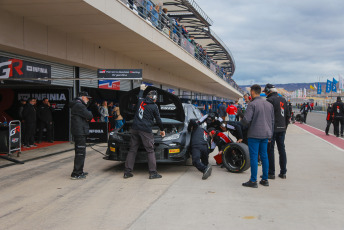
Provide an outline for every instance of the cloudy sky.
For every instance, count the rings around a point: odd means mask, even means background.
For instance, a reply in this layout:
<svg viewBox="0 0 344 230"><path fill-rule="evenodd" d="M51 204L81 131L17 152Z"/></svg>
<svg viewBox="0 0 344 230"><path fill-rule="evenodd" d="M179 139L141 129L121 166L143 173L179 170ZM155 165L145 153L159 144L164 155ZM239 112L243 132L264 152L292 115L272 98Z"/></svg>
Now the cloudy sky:
<svg viewBox="0 0 344 230"><path fill-rule="evenodd" d="M299 83L306 82L324 81L328 78L334 77L338 78L338 74L344 76L344 0L225 0L195 0L199 5L214 22L212 28L219 37L224 41L231 51L236 62L236 69L234 77L238 84L245 84L258 83L262 84L271 83Z"/></svg>

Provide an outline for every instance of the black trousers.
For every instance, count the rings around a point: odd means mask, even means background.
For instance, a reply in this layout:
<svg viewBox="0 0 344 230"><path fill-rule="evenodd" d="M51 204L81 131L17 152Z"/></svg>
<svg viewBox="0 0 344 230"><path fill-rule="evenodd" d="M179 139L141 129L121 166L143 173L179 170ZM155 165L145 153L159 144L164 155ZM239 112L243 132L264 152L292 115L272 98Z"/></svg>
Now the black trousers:
<svg viewBox="0 0 344 230"><path fill-rule="evenodd" d="M36 131L36 124L34 123L25 123L25 130L24 145L33 145L35 140L34 139Z"/></svg>
<svg viewBox="0 0 344 230"><path fill-rule="evenodd" d="M209 153L208 146L206 145L195 145L197 146L192 146L191 152L192 154L192 162L193 164L199 171L204 172L204 171L209 163L208 157L209 159Z"/></svg>
<svg viewBox="0 0 344 230"><path fill-rule="evenodd" d="M129 172L133 171L134 166L138 148L141 144L142 143L147 153L148 160L149 172L156 172L156 159L154 149L154 137L153 133L149 133L138 130L131 129L131 133L130 148L126 159L125 166L125 172Z"/></svg>
<svg viewBox="0 0 344 230"><path fill-rule="evenodd" d="M71 176L77 176L82 174L83 172L84 165L86 154L86 136L82 135L83 136L74 136L75 147L75 151L74 166Z"/></svg>
<svg viewBox="0 0 344 230"><path fill-rule="evenodd" d="M326 126L325 133L328 134L329 132L330 127L332 122L331 120L327 120L327 125Z"/></svg>
<svg viewBox="0 0 344 230"><path fill-rule="evenodd" d="M38 141L41 142L42 140L43 133L43 129L46 128L47 132L47 141L52 141L52 131L53 131L52 127L52 123L48 123L41 121L38 124L39 129L38 134Z"/></svg>
<svg viewBox="0 0 344 230"><path fill-rule="evenodd" d="M278 150L279 155L280 173L282 174L286 174L287 170L286 166L287 164L287 159L285 147L285 139L286 131L281 131L283 132L275 132L273 133L273 137L268 145L268 151L269 169L268 174L273 175L275 175L275 161L274 150L275 142L276 142Z"/></svg>
<svg viewBox="0 0 344 230"><path fill-rule="evenodd" d="M305 112L303 113L304 117L304 123L306 123L307 116L308 112Z"/></svg>
<svg viewBox="0 0 344 230"><path fill-rule="evenodd" d="M334 134L338 136L339 134L339 122L341 126L341 129L340 134L343 135L343 133L344 125L343 127L344 119L342 118L334 118Z"/></svg>

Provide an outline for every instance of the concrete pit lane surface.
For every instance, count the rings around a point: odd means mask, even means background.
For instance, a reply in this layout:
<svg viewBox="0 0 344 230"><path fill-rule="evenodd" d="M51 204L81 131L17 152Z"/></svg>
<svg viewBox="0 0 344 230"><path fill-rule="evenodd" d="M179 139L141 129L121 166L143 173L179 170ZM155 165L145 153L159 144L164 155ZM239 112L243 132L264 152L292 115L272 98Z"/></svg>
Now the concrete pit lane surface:
<svg viewBox="0 0 344 230"><path fill-rule="evenodd" d="M232 228L245 229L344 229L344 198L343 194L344 186L343 179L344 151L334 146L292 124L288 129L286 140L288 163L287 180L277 178L270 181L270 187L260 186L256 189L243 187L241 184L249 179L250 170L240 174L229 173L226 169L216 166L213 157L218 151L213 152L209 159L213 165L212 175L206 180L201 180L202 174L192 166L169 164L158 164L158 170L163 179L148 180L147 164L136 165L133 178L123 179L123 164L104 160L101 155L88 148L85 169L89 174L85 180L74 181L69 178L73 165L74 152L72 151L33 161L0 169L0 229L22 230L71 229L117 229L158 229L228 229ZM99 146L95 149L105 152L105 148ZM275 169L279 169L277 156ZM261 175L261 166L257 175Z"/></svg>

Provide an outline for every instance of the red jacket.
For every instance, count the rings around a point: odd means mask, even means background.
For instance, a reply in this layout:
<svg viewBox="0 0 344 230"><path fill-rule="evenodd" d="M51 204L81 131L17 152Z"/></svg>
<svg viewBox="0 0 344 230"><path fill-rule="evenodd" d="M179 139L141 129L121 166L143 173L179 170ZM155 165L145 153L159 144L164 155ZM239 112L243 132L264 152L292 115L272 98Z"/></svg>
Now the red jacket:
<svg viewBox="0 0 344 230"><path fill-rule="evenodd" d="M227 107L226 112L230 115L236 115L237 113L237 107L233 106L235 105L231 105Z"/></svg>

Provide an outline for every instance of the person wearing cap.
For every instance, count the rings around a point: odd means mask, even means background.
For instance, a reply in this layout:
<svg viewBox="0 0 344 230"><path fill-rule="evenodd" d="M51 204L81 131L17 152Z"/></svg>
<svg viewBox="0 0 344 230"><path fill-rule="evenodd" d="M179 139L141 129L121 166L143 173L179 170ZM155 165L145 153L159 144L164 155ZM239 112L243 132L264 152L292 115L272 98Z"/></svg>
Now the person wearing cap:
<svg viewBox="0 0 344 230"><path fill-rule="evenodd" d="M204 180L208 178L211 174L212 170L212 167L210 163L209 165L209 159L210 147L209 149L210 143L210 137L207 131L202 128L199 124L196 119L191 119L187 128L188 132L191 132L191 138L190 143L191 149L192 163L199 171L203 173L202 179Z"/></svg>
<svg viewBox="0 0 344 230"><path fill-rule="evenodd" d="M271 139L273 135L274 113L273 105L260 97L261 89L260 85L255 84L251 86L252 101L248 104L247 109L243 118L241 121L242 125L248 126L248 144L250 155L251 172L251 176L249 181L242 184L243 186L248 187L257 188L258 186L257 182L258 160L258 156L259 154L262 162L263 175L260 184L264 186L269 186L268 177L269 163L267 153L267 148L269 139Z"/></svg>
<svg viewBox="0 0 344 230"><path fill-rule="evenodd" d="M147 152L148 163L149 169L149 179L157 179L162 177L157 171L155 154L154 149L154 135L152 132L152 128L154 125L154 118L160 130L160 134L163 138L165 135L165 131L163 131L163 125L160 116L159 110L157 105L155 104L157 100L157 92L153 90L149 92L145 98L143 98L143 94L147 86L141 83L139 95L139 100L137 105L137 109L135 114L133 124L130 131L131 133L130 148L126 160L125 164L124 177L125 179L133 177L132 171L133 171L138 148L142 142L144 147Z"/></svg>
<svg viewBox="0 0 344 230"><path fill-rule="evenodd" d="M86 137L89 133L89 122L93 117L92 113L87 110L87 105L89 101L90 97L87 92L83 91L79 93L78 98L76 98L68 105L71 109L71 132L73 136L75 144L75 154L73 171L71 175L71 179L76 180L81 179L85 179L88 173L83 171L86 154Z"/></svg>
<svg viewBox="0 0 344 230"><path fill-rule="evenodd" d="M274 111L274 127L273 136L271 140L268 145L268 152L269 166L268 179L275 179L275 160L274 153L275 141L278 149L279 156L280 170L279 178L286 179L286 174L287 170L286 166L287 164L287 160L285 146L285 137L288 124L290 116L289 107L286 100L281 96L278 95L277 90L273 84L267 84L263 91L267 96L267 101L273 105Z"/></svg>
<svg viewBox="0 0 344 230"><path fill-rule="evenodd" d="M334 133L338 138L339 136L339 123L341 124L341 128L340 133L341 137L343 137L343 133L344 125L343 127L344 119L344 104L342 101L340 95L339 97L338 95L337 100L332 106L332 110L334 119Z"/></svg>

